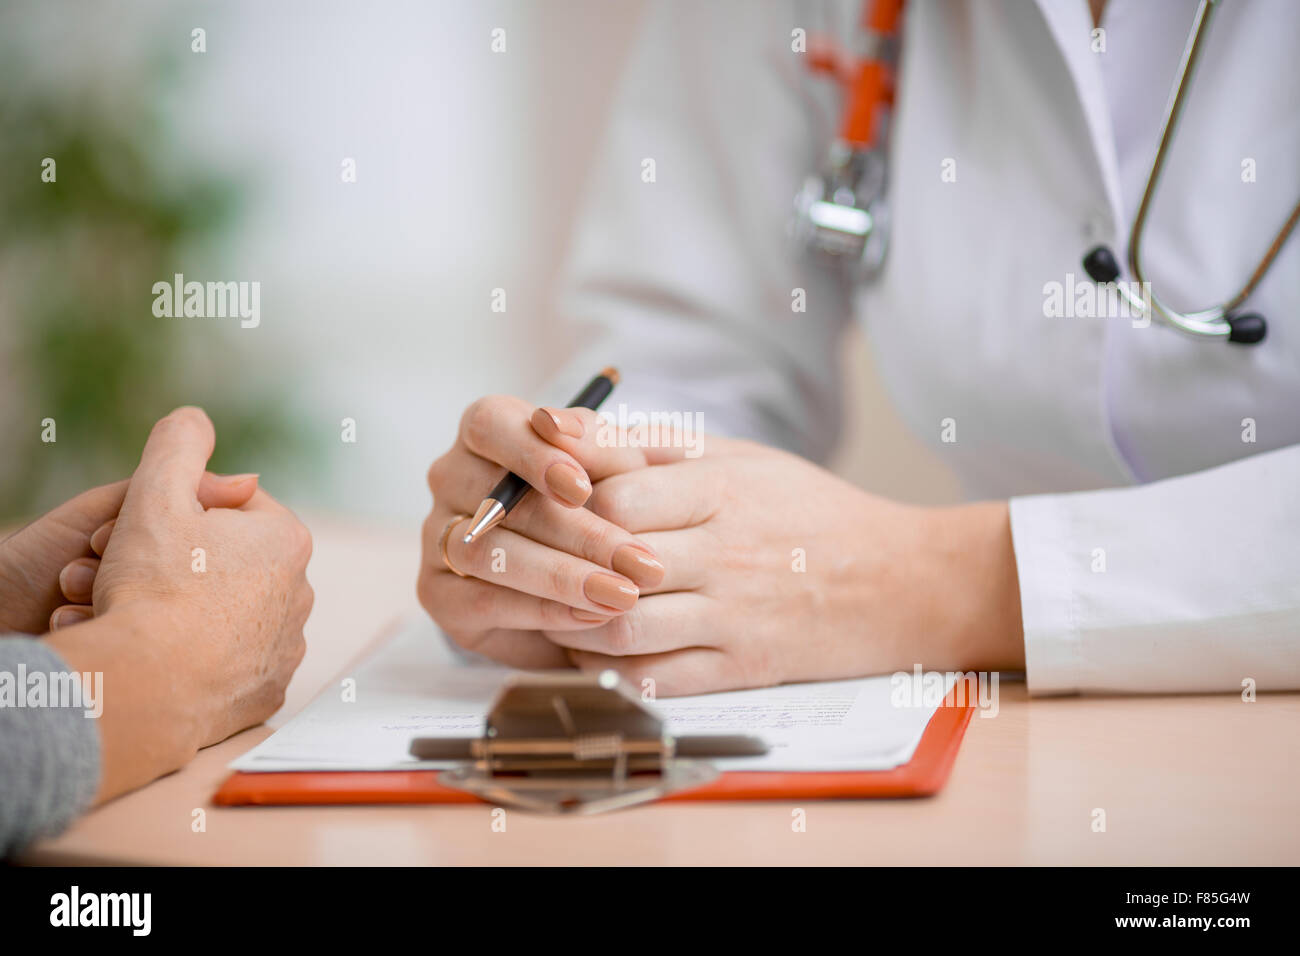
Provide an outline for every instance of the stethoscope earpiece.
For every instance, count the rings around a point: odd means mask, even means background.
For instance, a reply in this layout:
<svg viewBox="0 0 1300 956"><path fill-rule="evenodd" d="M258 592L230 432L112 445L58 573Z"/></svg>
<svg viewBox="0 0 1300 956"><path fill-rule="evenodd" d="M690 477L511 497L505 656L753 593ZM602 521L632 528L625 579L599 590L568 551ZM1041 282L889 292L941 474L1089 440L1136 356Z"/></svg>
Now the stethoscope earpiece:
<svg viewBox="0 0 1300 956"><path fill-rule="evenodd" d="M1258 313L1228 315L1221 308L1194 315L1185 315L1159 303L1148 291L1142 299L1122 284L1117 288L1122 297L1136 313L1146 316L1157 314L1176 329L1195 336L1224 338L1233 344L1254 345L1264 340L1267 330L1267 321ZM1117 259L1109 247L1102 245L1087 251L1082 262L1084 270L1093 281L1103 285L1117 282L1120 276L1120 269Z"/></svg>
<svg viewBox="0 0 1300 956"><path fill-rule="evenodd" d="M1117 260L1111 250L1106 246L1097 246L1088 252L1083 259L1083 267L1093 281L1104 284L1116 281L1121 273Z"/></svg>
<svg viewBox="0 0 1300 956"><path fill-rule="evenodd" d="M1219 338L1235 344L1254 345L1264 340L1268 328L1265 319L1257 313L1234 315L1234 311L1250 297L1300 220L1300 200L1293 208L1244 286L1232 297L1220 304L1195 312L1181 312L1162 302L1146 279L1142 266L1141 243L1145 224L1184 103L1217 0L1200 0L1179 68L1177 79L1161 127L1158 145L1129 236L1127 263L1132 282L1119 282L1120 264L1109 248L1097 246L1084 255L1083 266L1089 276L1100 284L1115 283L1115 289L1128 305L1146 318L1158 317L1175 329L1197 338Z"/></svg>

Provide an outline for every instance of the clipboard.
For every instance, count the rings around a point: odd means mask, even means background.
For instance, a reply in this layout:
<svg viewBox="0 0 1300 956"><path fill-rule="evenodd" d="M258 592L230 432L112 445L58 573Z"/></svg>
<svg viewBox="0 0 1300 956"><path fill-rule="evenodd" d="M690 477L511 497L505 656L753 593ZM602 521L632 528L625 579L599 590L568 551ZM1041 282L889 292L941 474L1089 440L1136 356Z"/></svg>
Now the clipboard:
<svg viewBox="0 0 1300 956"><path fill-rule="evenodd" d="M680 787L660 787L658 792L642 789L641 798L593 802L585 813L645 802L827 799L917 798L933 795L945 785L974 710L971 695L955 696L955 686L931 717L909 762L888 770L812 772L728 771L692 778L684 775ZM363 771L235 772L222 783L212 800L218 806L252 806L495 804L518 797L518 793L494 791L490 785L481 785L476 790L448 784L449 771L431 770ZM566 812L574 806L550 806L551 812ZM493 737L491 713L484 739ZM509 693L507 687L494 710ZM529 730L538 735L535 724Z"/></svg>

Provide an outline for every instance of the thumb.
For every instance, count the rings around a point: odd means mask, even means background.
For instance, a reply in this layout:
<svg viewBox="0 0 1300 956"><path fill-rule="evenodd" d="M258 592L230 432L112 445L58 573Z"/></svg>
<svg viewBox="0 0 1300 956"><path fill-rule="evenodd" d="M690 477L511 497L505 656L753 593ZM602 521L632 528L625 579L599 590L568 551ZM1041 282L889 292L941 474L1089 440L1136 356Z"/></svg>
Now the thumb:
<svg viewBox="0 0 1300 956"><path fill-rule="evenodd" d="M199 408L187 406L175 410L155 424L144 447L140 463L131 480L122 511L129 511L135 499L166 500L178 506L199 507L197 498L199 487L215 442L214 428L206 414Z"/></svg>

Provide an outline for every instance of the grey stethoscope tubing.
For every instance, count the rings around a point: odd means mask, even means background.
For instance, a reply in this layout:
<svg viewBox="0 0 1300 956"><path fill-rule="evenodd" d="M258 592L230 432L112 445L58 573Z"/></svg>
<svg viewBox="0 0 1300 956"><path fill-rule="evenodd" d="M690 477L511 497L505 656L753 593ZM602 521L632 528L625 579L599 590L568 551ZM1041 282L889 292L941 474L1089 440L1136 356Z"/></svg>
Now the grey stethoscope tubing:
<svg viewBox="0 0 1300 956"><path fill-rule="evenodd" d="M1300 218L1300 201L1298 201L1247 282L1237 294L1222 304L1199 312L1181 313L1165 304L1151 291L1144 302L1122 283L1117 286L1118 291L1138 316L1153 313L1174 328L1194 336L1220 338L1239 344L1256 344L1265 338L1267 323L1263 316L1254 313L1240 315L1232 314L1251 294L1271 266ZM1177 81L1167 107L1158 147L1129 238L1129 270L1140 287L1150 290L1141 267L1141 237L1169 147L1172 142L1212 13L1220 0L1201 0L1184 52ZM1121 274L1116 258L1107 246L1098 246L1087 253L1083 261L1084 269L1092 279L1103 284L1114 282Z"/></svg>

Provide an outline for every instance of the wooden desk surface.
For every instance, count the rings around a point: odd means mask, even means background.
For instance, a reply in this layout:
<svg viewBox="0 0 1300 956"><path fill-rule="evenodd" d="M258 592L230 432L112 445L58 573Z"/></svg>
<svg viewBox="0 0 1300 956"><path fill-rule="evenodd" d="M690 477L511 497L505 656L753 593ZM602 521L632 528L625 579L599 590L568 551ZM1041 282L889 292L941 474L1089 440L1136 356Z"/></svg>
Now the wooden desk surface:
<svg viewBox="0 0 1300 956"><path fill-rule="evenodd" d="M216 808L209 801L231 760L267 736L349 664L394 616L413 609L419 531L368 530L333 520L309 519L317 544L309 575L318 597L307 631L309 650L277 718L204 751L185 769L98 809L58 838L37 844L23 858L28 863L259 864L988 864L1300 864L1300 694L1264 695L1249 705L1236 696L1028 699L1023 684L1003 684L998 716L973 719L946 790L934 798L912 801L770 802L650 806L593 818L552 819L510 811L504 833L492 831L489 807ZM792 832L792 809L806 810L806 832ZM1106 811L1106 832L1091 830L1095 807ZM206 832L192 832L193 810L206 812Z"/></svg>

